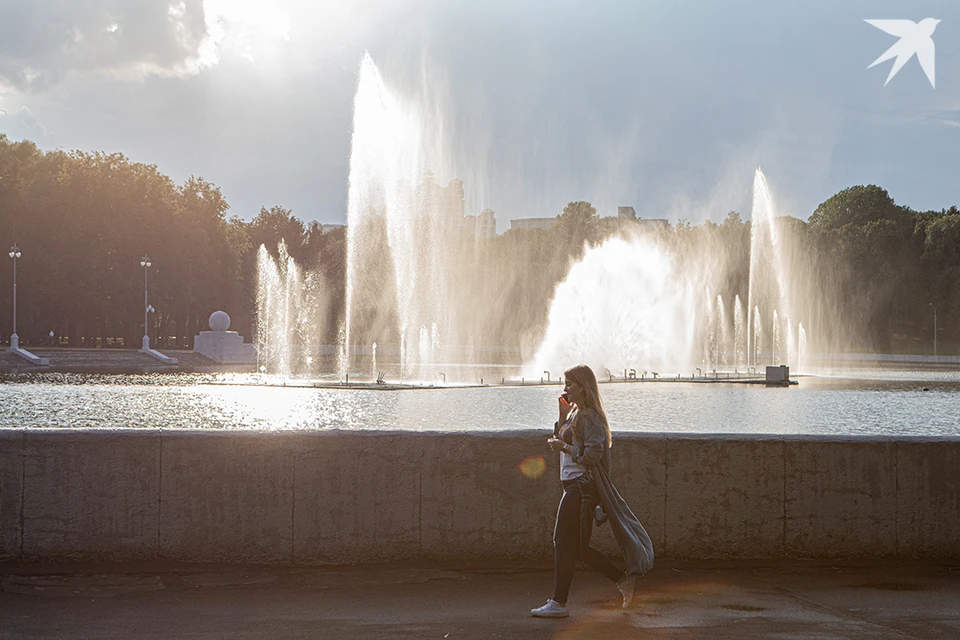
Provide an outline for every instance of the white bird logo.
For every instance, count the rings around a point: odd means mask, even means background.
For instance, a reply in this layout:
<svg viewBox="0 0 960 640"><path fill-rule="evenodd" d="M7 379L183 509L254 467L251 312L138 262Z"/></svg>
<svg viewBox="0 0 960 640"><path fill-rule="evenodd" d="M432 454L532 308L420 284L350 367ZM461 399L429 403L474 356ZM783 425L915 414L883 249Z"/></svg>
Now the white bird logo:
<svg viewBox="0 0 960 640"><path fill-rule="evenodd" d="M880 29L885 32L900 38L897 42L871 64L867 69L892 58L896 58L884 86L888 83L909 60L916 54L922 68L931 84L935 89L935 46L931 36L941 20L927 17L918 23L908 20L864 20L868 23Z"/></svg>

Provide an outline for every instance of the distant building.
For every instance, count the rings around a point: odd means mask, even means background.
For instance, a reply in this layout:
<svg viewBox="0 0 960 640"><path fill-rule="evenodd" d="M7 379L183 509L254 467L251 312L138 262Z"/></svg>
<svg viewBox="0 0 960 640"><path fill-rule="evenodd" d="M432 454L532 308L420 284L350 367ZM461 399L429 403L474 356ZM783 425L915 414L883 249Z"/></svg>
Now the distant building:
<svg viewBox="0 0 960 640"><path fill-rule="evenodd" d="M456 225L463 230L471 233L478 237L491 238L496 235L496 225L495 212L490 209L486 209L476 216L466 215L457 222ZM451 220L450 225L455 223Z"/></svg>
<svg viewBox="0 0 960 640"><path fill-rule="evenodd" d="M452 179L445 188L435 182L432 174L427 174L424 179L417 187L416 198L418 208L423 212L436 213L436 218L442 224L448 227L457 228L470 232L479 237L492 237L496 235L496 225L495 212L488 208L476 216L469 216L464 213L464 195L463 182L457 178Z"/></svg>
<svg viewBox="0 0 960 640"><path fill-rule="evenodd" d="M669 227L669 221L666 219L637 219L637 223L644 227L652 230L657 229L665 229Z"/></svg>
<svg viewBox="0 0 960 640"><path fill-rule="evenodd" d="M322 233L326 233L335 229L343 228L347 225L343 224L321 224L320 227Z"/></svg>
<svg viewBox="0 0 960 640"><path fill-rule="evenodd" d="M443 187L436 183L432 174L428 173L417 186L415 196L416 207L421 211L428 214L436 213L441 222L459 225L464 216L464 193L462 181L456 178L450 180L447 187Z"/></svg>
<svg viewBox="0 0 960 640"><path fill-rule="evenodd" d="M496 236L496 223L495 212L488 208L484 209L477 217L467 216L465 219L473 222L474 226L473 231L477 237L490 238Z"/></svg>
<svg viewBox="0 0 960 640"><path fill-rule="evenodd" d="M556 217L549 217L545 218L527 218L515 219L510 221L510 229L550 229L556 221Z"/></svg>
<svg viewBox="0 0 960 640"><path fill-rule="evenodd" d="M668 219L643 219L638 217L633 206L618 206L618 218L635 221L645 229L653 230L658 229L666 229L669 225Z"/></svg>

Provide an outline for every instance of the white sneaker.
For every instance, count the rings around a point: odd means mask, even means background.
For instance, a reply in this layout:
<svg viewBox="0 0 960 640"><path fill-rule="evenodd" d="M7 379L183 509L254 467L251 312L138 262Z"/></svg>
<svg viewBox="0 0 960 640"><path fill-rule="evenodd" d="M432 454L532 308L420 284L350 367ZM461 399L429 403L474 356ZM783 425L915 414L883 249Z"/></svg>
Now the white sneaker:
<svg viewBox="0 0 960 640"><path fill-rule="evenodd" d="M621 581L617 583L617 587L621 594L623 599L622 604L622 609L627 609L630 605L634 596L636 579L635 576L630 575L626 575Z"/></svg>
<svg viewBox="0 0 960 640"><path fill-rule="evenodd" d="M531 610L531 615L535 617L548 618L556 618L567 617L569 614L567 608L561 605L552 599L548 599L545 605Z"/></svg>

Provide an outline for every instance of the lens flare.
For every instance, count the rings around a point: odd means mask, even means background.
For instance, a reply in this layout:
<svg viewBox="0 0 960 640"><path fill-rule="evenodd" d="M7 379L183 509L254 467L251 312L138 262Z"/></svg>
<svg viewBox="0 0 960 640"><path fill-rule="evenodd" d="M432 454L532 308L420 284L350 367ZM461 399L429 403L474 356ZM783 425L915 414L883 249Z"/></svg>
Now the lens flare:
<svg viewBox="0 0 960 640"><path fill-rule="evenodd" d="M519 467L522 474L528 478L533 479L537 479L542 476L546 469L546 465L544 457L540 455L526 457L521 463Z"/></svg>

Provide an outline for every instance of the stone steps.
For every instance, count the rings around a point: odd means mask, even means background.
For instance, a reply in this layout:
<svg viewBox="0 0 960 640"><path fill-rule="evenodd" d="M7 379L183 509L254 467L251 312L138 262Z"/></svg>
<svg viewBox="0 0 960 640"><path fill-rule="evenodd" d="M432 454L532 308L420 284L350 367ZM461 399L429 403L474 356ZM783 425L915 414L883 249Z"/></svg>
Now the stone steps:
<svg viewBox="0 0 960 640"><path fill-rule="evenodd" d="M166 365L152 357L132 349L28 348L31 353L40 357L49 359L50 365L46 367L33 365L15 354L5 351L0 352L0 373L18 373L51 371L55 372L126 373L194 371L241 370L234 367L224 367L218 363L200 354L184 350L160 350L165 354L178 359L178 365ZM253 371L253 365L246 368Z"/></svg>

